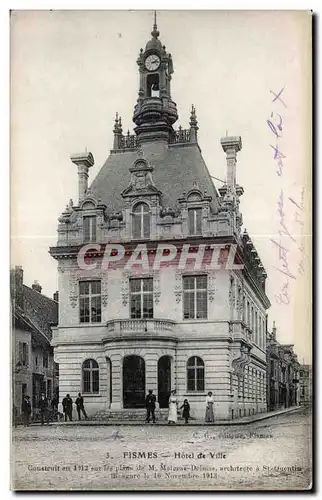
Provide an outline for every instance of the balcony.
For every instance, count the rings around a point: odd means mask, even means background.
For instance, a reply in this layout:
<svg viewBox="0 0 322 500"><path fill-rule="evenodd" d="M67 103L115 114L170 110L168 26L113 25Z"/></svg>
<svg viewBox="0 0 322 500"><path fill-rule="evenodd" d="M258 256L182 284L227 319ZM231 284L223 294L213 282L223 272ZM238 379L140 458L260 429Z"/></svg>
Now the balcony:
<svg viewBox="0 0 322 500"><path fill-rule="evenodd" d="M167 319L152 319L123 319L111 320L107 322L107 331L110 337L111 336L138 335L167 335L172 334L174 329L175 321Z"/></svg>

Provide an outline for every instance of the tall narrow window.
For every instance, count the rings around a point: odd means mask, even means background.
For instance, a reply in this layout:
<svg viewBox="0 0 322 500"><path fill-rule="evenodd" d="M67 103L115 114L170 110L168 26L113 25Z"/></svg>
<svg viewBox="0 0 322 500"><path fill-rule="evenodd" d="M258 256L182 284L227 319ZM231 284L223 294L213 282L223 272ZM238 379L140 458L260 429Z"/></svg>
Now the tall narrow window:
<svg viewBox="0 0 322 500"><path fill-rule="evenodd" d="M82 369L83 393L99 393L99 368L98 364L95 360L91 359L87 359L83 364Z"/></svg>
<svg viewBox="0 0 322 500"><path fill-rule="evenodd" d="M101 322L101 281L97 280L98 281L80 281L79 284L80 308L80 323L97 323Z"/></svg>
<svg viewBox="0 0 322 500"><path fill-rule="evenodd" d="M188 210L189 231L190 236L191 235L200 235L202 232L202 226L201 222L202 220L202 209L200 208L193 208Z"/></svg>
<svg viewBox="0 0 322 500"><path fill-rule="evenodd" d="M83 219L83 230L84 242L92 242L96 241L96 216L84 216Z"/></svg>
<svg viewBox="0 0 322 500"><path fill-rule="evenodd" d="M140 203L135 206L132 217L133 224L132 227L132 234L134 239L146 238L150 238L150 213L148 205L145 203Z"/></svg>
<svg viewBox="0 0 322 500"><path fill-rule="evenodd" d="M29 351L28 344L24 342L19 342L19 360L22 366L28 366L29 364Z"/></svg>
<svg viewBox="0 0 322 500"><path fill-rule="evenodd" d="M184 276L183 279L184 308L184 319L196 319L207 318L207 276L204 275L200 276Z"/></svg>
<svg viewBox="0 0 322 500"><path fill-rule="evenodd" d="M204 391L204 362L200 357L194 356L188 359L187 366L187 391Z"/></svg>
<svg viewBox="0 0 322 500"><path fill-rule="evenodd" d="M159 75L156 73L152 74L149 74L147 78L147 97L159 97L160 95L159 82Z"/></svg>
<svg viewBox="0 0 322 500"><path fill-rule="evenodd" d="M50 400L51 400L52 396L52 382L51 380L47 380L47 399Z"/></svg>
<svg viewBox="0 0 322 500"><path fill-rule="evenodd" d="M43 366L44 368L48 368L48 351L45 351L44 349L43 354Z"/></svg>
<svg viewBox="0 0 322 500"><path fill-rule="evenodd" d="M153 318L153 278L142 278L138 279L130 279L130 298L131 318Z"/></svg>

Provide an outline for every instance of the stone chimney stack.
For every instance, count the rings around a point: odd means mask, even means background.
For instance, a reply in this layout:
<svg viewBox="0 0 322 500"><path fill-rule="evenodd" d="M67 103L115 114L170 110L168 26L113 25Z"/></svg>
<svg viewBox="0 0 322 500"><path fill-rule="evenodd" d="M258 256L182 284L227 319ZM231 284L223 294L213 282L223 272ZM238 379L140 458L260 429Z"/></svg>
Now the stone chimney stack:
<svg viewBox="0 0 322 500"><path fill-rule="evenodd" d="M37 280L36 279L32 285L32 289L37 291L37 292L41 293L42 290L42 286L39 284Z"/></svg>
<svg viewBox="0 0 322 500"><path fill-rule="evenodd" d="M23 270L22 266L15 266L15 268L10 271L10 285L11 297L13 301L13 305L19 307L23 308L24 307L23 300Z"/></svg>
<svg viewBox="0 0 322 500"><path fill-rule="evenodd" d="M221 139L221 144L223 149L226 154L227 162L227 195L236 195L236 170L237 154L242 148L242 143L240 135L235 137L225 137Z"/></svg>
<svg viewBox="0 0 322 500"><path fill-rule="evenodd" d="M77 165L78 169L78 187L79 203L84 199L86 192L88 188L88 169L94 165L94 160L93 156L91 152L84 152L86 153L73 154L70 158L73 163Z"/></svg>
<svg viewBox="0 0 322 500"><path fill-rule="evenodd" d="M277 329L275 323L275 321L273 321L272 335L274 340L275 342L276 340L276 335Z"/></svg>

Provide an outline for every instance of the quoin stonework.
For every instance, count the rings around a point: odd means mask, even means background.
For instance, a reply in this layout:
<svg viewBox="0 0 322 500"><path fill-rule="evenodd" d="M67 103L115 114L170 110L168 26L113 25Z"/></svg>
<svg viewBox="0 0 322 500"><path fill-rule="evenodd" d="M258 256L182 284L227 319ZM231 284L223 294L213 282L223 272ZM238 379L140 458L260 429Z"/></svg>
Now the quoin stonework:
<svg viewBox="0 0 322 500"><path fill-rule="evenodd" d="M59 397L69 393L73 399L82 391L88 414L93 417L97 412L126 411L144 408L144 397L149 389L154 389L160 409L168 407L170 389L176 389L179 402L189 398L192 417L203 418L207 391L212 391L215 399L215 414L217 419L230 419L267 411L266 394L266 312L270 304L265 292L266 273L252 240L245 230L239 206L244 190L236 181L237 153L241 154L242 142L239 136L221 138L223 158L227 165L227 181L216 188L203 159L198 141L198 124L196 110L192 105L188 129L174 128L179 114L171 95L171 83L174 72L174 62L159 38L159 32L155 23L151 38L138 54L138 98L133 112L134 134L124 133L121 117L115 114L113 150L89 188L88 178L95 159L91 153L72 154L71 158L78 176L79 200L70 202L59 218L57 245L49 250L58 263L59 287L59 325L53 330L54 359L59 365Z"/></svg>

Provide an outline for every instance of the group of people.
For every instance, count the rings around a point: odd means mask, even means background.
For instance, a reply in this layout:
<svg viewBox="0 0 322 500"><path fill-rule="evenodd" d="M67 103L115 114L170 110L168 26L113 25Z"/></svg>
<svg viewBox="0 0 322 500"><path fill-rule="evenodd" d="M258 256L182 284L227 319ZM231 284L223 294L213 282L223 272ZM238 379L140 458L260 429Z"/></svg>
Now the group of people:
<svg viewBox="0 0 322 500"><path fill-rule="evenodd" d="M40 415L41 425L45 423L49 424L50 419L57 420L59 415L58 408L59 401L57 396L54 397L51 402L51 406L52 410L50 412L49 402L44 393L42 393L38 403L38 407ZM29 395L25 395L22 403L21 410L23 421L23 425L26 427L30 425L30 420L32 409ZM72 422L73 400L68 393L62 400L62 404L65 422L69 419ZM84 406L84 400L80 392L75 402L78 416L78 419L81 420L81 412L87 420L87 415Z"/></svg>
<svg viewBox="0 0 322 500"><path fill-rule="evenodd" d="M182 411L182 416L185 420L185 424L188 424L190 417L190 405L188 399L184 399L184 401L180 408L178 406L178 400L176 396L176 391L172 390L169 399L168 424L176 424L178 416L178 409ZM156 420L155 415L156 401L156 397L153 393L153 389L150 389L146 398L145 403L147 412L146 419L146 423L149 423L152 416L152 421L154 424ZM206 398L205 419L205 423L210 423L214 422L214 402L213 393L209 391Z"/></svg>

